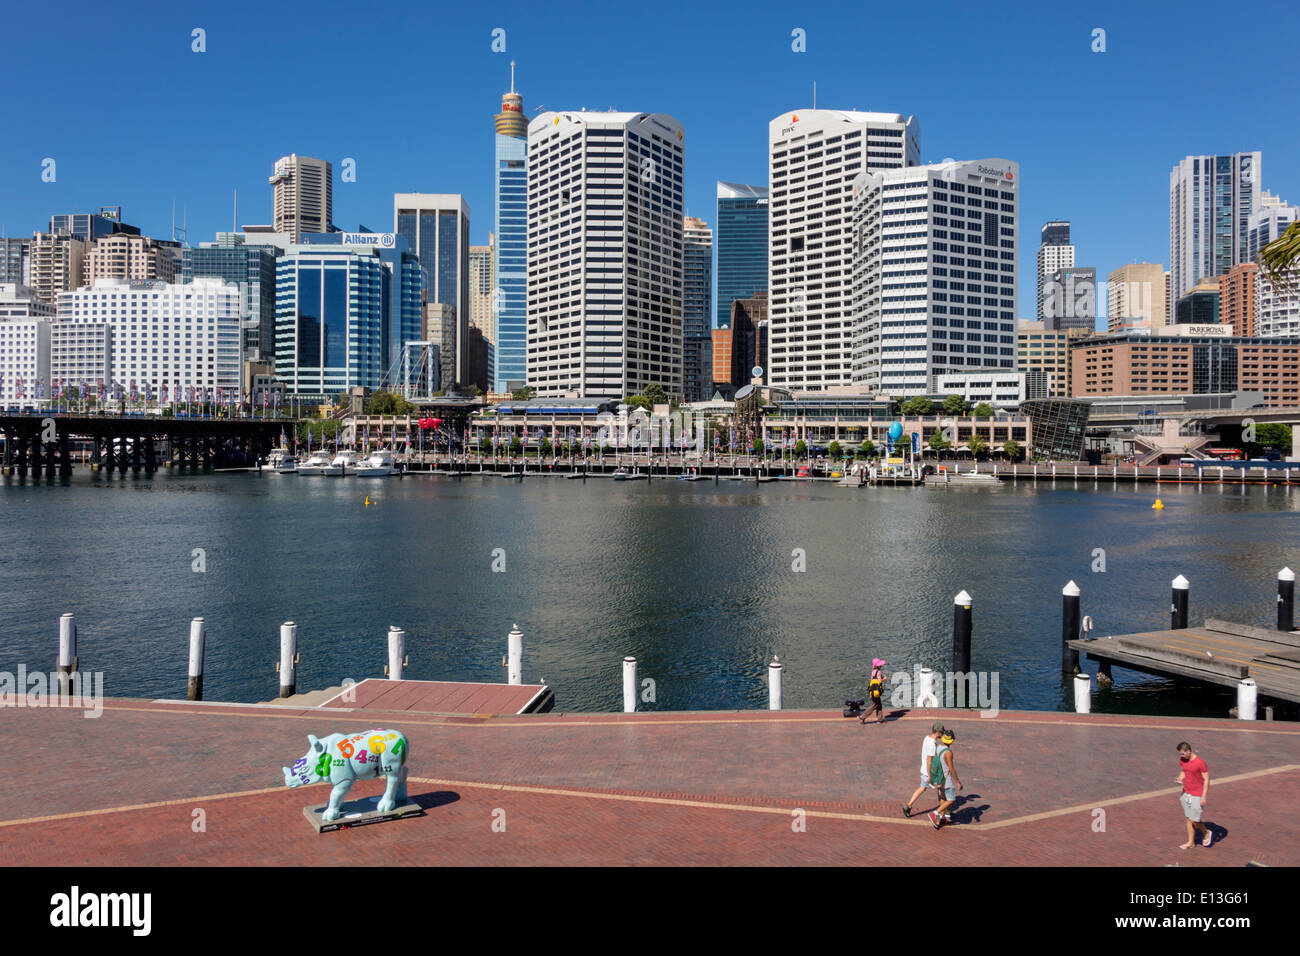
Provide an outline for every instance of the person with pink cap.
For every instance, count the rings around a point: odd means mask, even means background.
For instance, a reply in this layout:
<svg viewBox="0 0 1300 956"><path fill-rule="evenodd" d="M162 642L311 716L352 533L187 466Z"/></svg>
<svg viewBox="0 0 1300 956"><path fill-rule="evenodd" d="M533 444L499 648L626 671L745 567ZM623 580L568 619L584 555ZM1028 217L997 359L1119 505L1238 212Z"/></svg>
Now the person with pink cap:
<svg viewBox="0 0 1300 956"><path fill-rule="evenodd" d="M868 685L868 692L867 696L869 708L860 718L860 722L865 724L869 715L875 714L877 724L883 724L883 704L885 679L883 669L886 663L883 659L875 658L872 664L872 673Z"/></svg>

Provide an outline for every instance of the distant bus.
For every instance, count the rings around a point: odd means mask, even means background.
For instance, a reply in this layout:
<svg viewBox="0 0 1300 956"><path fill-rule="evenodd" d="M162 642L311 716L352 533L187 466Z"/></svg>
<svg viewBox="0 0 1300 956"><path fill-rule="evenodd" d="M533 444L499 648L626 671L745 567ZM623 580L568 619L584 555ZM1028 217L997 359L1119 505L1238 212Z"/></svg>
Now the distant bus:
<svg viewBox="0 0 1300 956"><path fill-rule="evenodd" d="M1227 448L1211 447L1203 450L1213 458L1218 460L1233 461L1243 460L1244 457L1243 450L1238 448Z"/></svg>

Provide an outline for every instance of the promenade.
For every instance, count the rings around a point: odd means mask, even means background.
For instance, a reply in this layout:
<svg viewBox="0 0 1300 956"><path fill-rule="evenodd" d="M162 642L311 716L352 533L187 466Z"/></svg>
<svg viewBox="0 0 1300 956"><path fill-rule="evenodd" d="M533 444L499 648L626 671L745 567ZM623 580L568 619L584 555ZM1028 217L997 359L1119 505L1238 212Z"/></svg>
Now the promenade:
<svg viewBox="0 0 1300 956"><path fill-rule="evenodd" d="M1288 810L1300 785L1300 726L1280 723L1044 713L899 712L882 728L823 712L721 712L450 717L242 705L109 700L99 720L72 709L5 709L0 758L26 772L9 776L0 794L0 863L13 865L579 865L793 865L1224 866L1300 864L1300 823ZM280 771L306 752L307 736L380 727L400 728L411 742L409 791L426 815L318 835L302 817L303 805L327 801L329 785L287 790ZM953 826L936 833L925 818L904 820L899 807L916 785L921 738L936 717L957 731L955 753L964 788ZM1207 818L1219 841L1212 848L1177 849L1186 836L1177 800L1175 744L1187 738L1212 769ZM349 799L378 794L381 781L358 782Z"/></svg>

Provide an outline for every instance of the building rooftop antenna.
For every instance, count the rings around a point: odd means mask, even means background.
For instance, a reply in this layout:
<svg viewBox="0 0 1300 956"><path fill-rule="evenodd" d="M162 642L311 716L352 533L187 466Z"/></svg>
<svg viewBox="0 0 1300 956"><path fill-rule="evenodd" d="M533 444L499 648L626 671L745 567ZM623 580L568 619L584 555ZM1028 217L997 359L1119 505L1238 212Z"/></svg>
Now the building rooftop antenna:
<svg viewBox="0 0 1300 956"><path fill-rule="evenodd" d="M515 82L514 78L515 66L515 61L511 59L510 63L511 71L511 79L510 92L513 93L515 92Z"/></svg>

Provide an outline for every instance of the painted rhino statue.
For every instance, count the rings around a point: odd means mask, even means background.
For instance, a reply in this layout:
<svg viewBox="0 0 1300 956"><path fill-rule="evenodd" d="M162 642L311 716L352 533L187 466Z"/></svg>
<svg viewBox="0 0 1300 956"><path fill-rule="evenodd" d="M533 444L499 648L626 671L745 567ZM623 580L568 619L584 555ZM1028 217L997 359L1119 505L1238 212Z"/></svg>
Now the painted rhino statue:
<svg viewBox="0 0 1300 956"><path fill-rule="evenodd" d="M282 767L286 786L290 788L327 781L333 784L328 806L322 820L331 821L338 819L341 805L356 780L386 777L386 789L376 808L380 812L393 810L398 803L407 800L406 790L408 745L402 732L386 729L376 729L348 735L336 733L322 739L308 734L309 746L307 753L290 767Z"/></svg>

